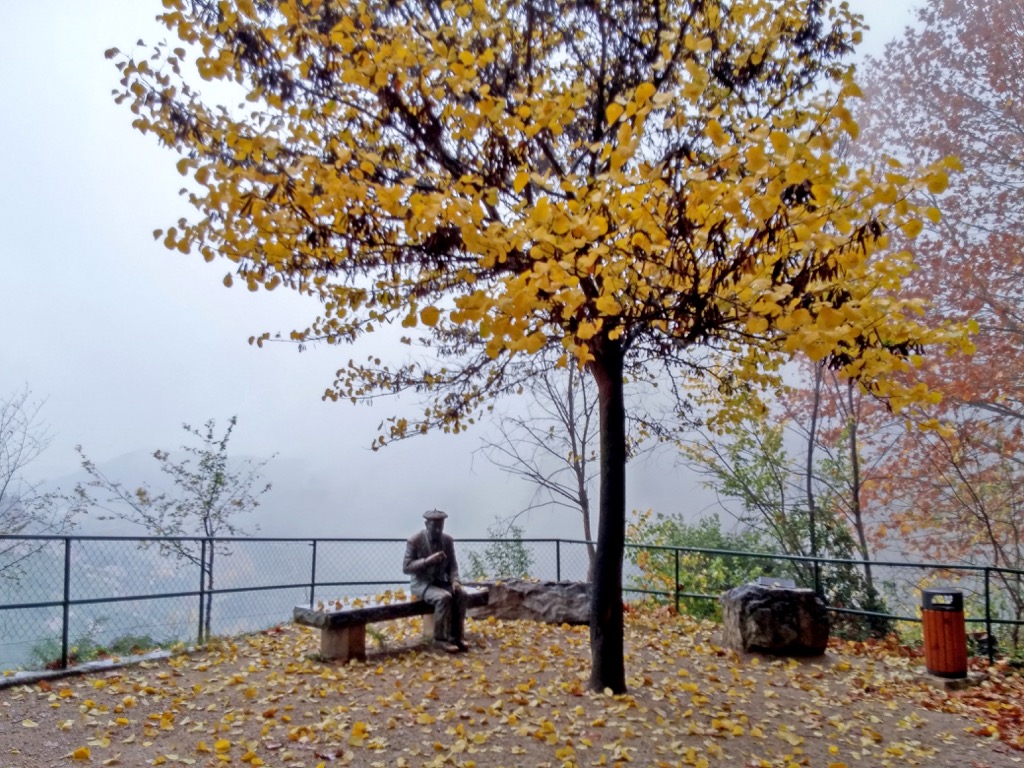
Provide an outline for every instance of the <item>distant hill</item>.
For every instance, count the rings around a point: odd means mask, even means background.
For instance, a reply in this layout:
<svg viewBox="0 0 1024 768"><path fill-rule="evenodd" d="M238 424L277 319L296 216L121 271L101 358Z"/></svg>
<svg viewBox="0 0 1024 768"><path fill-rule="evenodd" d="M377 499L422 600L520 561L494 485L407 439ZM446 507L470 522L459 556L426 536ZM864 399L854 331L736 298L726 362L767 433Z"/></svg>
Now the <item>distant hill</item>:
<svg viewBox="0 0 1024 768"><path fill-rule="evenodd" d="M278 455L265 466L262 477L273 485L253 514L236 522L261 536L315 538L405 538L422 525L421 513L427 509L440 508L450 512L447 531L458 538L485 538L496 518L509 519L530 505L535 488L499 470L472 452L479 442L475 436L431 435L391 445L375 453L369 450L310 457ZM701 488L694 474L678 466L670 456L656 456L653 460L640 459L630 464L627 487L629 508L648 509L696 517L714 503L714 496ZM154 490L166 489L168 480L149 450L139 449L96 464L106 476L133 488L147 482ZM527 538L583 538L579 516L569 510L539 509L517 519ZM100 535L141 535L146 532L88 516L79 519L78 533ZM69 491L88 478L81 470L58 477L51 485Z"/></svg>
<svg viewBox="0 0 1024 768"><path fill-rule="evenodd" d="M272 484L272 490L260 497L260 505L252 514L237 517L234 522L254 535L275 537L332 538L405 538L422 525L421 512L434 506L449 509L453 517L449 527L463 537L483 537L495 516L512 514L507 505L519 496L523 505L529 500L529 489L511 481L503 474L492 469L491 486L483 485L478 476L453 475L442 469L417 462L403 468L383 453L374 455L381 471L369 473L360 468L349 473L344 466L284 457L273 458L262 471L263 480ZM160 471L160 466L149 451L137 450L96 464L107 477L133 489L147 483L154 491L172 490L170 478ZM78 519L76 533L83 535L145 535L145 529L135 529L121 521L99 520L107 513L97 510ZM69 491L89 477L81 470L62 476L47 485ZM578 537L574 520L563 535ZM489 487L499 489L499 494L490 493Z"/></svg>

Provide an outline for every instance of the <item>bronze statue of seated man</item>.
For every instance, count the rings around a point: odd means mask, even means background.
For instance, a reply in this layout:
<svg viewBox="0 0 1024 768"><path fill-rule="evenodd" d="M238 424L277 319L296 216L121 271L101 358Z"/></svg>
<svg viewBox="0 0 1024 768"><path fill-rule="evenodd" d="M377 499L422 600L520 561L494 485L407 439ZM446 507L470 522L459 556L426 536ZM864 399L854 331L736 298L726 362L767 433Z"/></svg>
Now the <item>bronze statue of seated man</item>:
<svg viewBox="0 0 1024 768"><path fill-rule="evenodd" d="M466 609L466 595L460 580L453 539L442 531L447 513L434 509L424 513L425 529L408 539L403 565L403 572L411 576L411 593L434 607L434 645L450 653L468 650L464 640L464 625Z"/></svg>

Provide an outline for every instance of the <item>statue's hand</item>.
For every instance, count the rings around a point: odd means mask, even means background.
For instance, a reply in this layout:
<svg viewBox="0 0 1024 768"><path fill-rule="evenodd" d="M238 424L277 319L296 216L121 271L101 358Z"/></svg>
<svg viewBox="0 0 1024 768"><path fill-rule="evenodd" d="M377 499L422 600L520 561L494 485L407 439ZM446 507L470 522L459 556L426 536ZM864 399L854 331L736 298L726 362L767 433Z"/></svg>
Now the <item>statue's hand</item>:
<svg viewBox="0 0 1024 768"><path fill-rule="evenodd" d="M456 580L452 582L453 591L458 592L465 591L461 582Z"/></svg>

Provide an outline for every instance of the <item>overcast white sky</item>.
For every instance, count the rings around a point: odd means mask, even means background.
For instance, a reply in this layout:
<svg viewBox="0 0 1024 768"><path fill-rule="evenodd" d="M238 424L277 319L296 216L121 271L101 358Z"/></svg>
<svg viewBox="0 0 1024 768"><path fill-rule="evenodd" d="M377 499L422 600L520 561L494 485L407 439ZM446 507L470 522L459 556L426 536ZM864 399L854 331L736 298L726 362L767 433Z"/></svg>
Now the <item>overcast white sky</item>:
<svg viewBox="0 0 1024 768"><path fill-rule="evenodd" d="M256 456L280 455L275 464L293 475L288 487L317 486L297 510L279 497L274 506L289 509L270 533L304 535L396 535L403 531L381 530L381 519L407 519L414 530L421 510L438 505L454 514L449 528L458 535L482 535L495 516L513 515L529 498L529 491L471 456L481 433L416 439L373 455L367 448L381 420L411 403L380 402L371 408L321 402L320 395L351 351L318 347L301 354L287 344L258 350L247 345L249 335L306 326L316 307L285 291L255 294L221 287L225 264L169 252L150 235L186 212L177 194L176 156L130 128L131 114L111 101L118 73L102 53L110 46L130 49L138 37L152 43L167 34L152 19L162 9L156 0L52 0L46 3L1 0L0 17L0 398L28 385L46 403L43 414L55 438L32 474L51 480L76 470L76 443L100 463L134 451L176 448L182 441L181 423L240 416L232 452ZM663 458L633 472L630 487L631 507L695 512L696 484ZM910 21L911 0L859 0L851 3L873 27L864 47L876 53ZM580 536L576 521L562 515L554 524L535 514L526 526L528 536Z"/></svg>

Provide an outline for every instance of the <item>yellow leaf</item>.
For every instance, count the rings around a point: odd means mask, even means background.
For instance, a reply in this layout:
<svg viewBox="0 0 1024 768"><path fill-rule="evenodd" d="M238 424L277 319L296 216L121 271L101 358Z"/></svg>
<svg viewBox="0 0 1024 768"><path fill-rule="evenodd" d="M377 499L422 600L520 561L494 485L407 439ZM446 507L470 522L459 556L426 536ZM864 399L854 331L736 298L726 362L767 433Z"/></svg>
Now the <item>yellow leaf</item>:
<svg viewBox="0 0 1024 768"><path fill-rule="evenodd" d="M611 124L615 123L624 111L624 107L618 103L614 102L607 107L605 115L608 123Z"/></svg>
<svg viewBox="0 0 1024 768"><path fill-rule="evenodd" d="M704 132L712 141L717 147L721 147L728 143L729 139L719 122L713 119L708 122Z"/></svg>
<svg viewBox="0 0 1024 768"><path fill-rule="evenodd" d="M639 105L645 104L656 91L656 88L653 83L645 82L637 86L634 96L634 101Z"/></svg>
<svg viewBox="0 0 1024 768"><path fill-rule="evenodd" d="M832 329L838 327L844 323L844 317L842 313L829 306L823 306L818 313L817 322L817 326L827 329Z"/></svg>
<svg viewBox="0 0 1024 768"><path fill-rule="evenodd" d="M222 753L228 751L231 747L231 742L226 739L220 739L215 742L214 747L215 751Z"/></svg>
<svg viewBox="0 0 1024 768"><path fill-rule="evenodd" d="M857 139L859 135L859 126L855 120L852 119L842 120L842 129L848 133L852 139Z"/></svg>
<svg viewBox="0 0 1024 768"><path fill-rule="evenodd" d="M420 319L427 326L432 327L436 326L440 316L440 311L435 307L429 306L420 311Z"/></svg>
<svg viewBox="0 0 1024 768"><path fill-rule="evenodd" d="M601 296L596 300L595 305L599 312L603 315L608 315L615 316L621 313L621 305L611 296L606 294Z"/></svg>
<svg viewBox="0 0 1024 768"><path fill-rule="evenodd" d="M71 756L74 760L81 761L89 760L91 756L90 750L86 747L80 747L73 751Z"/></svg>
<svg viewBox="0 0 1024 768"><path fill-rule="evenodd" d="M711 50L712 44L712 40L707 37L697 38L691 34L687 34L684 41L687 48L698 53L705 53Z"/></svg>
<svg viewBox="0 0 1024 768"><path fill-rule="evenodd" d="M789 149L791 142L788 135L779 131L775 131L770 134L769 138L774 150L778 153L784 153Z"/></svg>
<svg viewBox="0 0 1024 768"><path fill-rule="evenodd" d="M927 182L927 189L933 194L939 194L946 190L948 186L948 176L943 172L938 172L929 176Z"/></svg>
<svg viewBox="0 0 1024 768"><path fill-rule="evenodd" d="M368 728L366 722L358 721L353 724L350 736L347 742L352 746L362 746L366 737L368 734Z"/></svg>
<svg viewBox="0 0 1024 768"><path fill-rule="evenodd" d="M769 326L769 322L767 318L760 316L752 316L747 319L746 326L747 332L753 334L761 334L768 330Z"/></svg>
<svg viewBox="0 0 1024 768"><path fill-rule="evenodd" d="M530 354L534 354L544 347L547 342L547 338L545 334L540 332L536 332L526 337L523 342L523 348Z"/></svg>
<svg viewBox="0 0 1024 768"><path fill-rule="evenodd" d="M601 325L602 324L586 321L580 323L575 334L578 339L585 341L595 336L600 329Z"/></svg>
<svg viewBox="0 0 1024 768"><path fill-rule="evenodd" d="M913 219L906 222L901 228L906 237L911 238L915 238L923 229L923 225L921 221L917 219Z"/></svg>
<svg viewBox="0 0 1024 768"><path fill-rule="evenodd" d="M38 723L29 719L27 719L22 721L22 726L26 728L34 728L38 727Z"/></svg>

